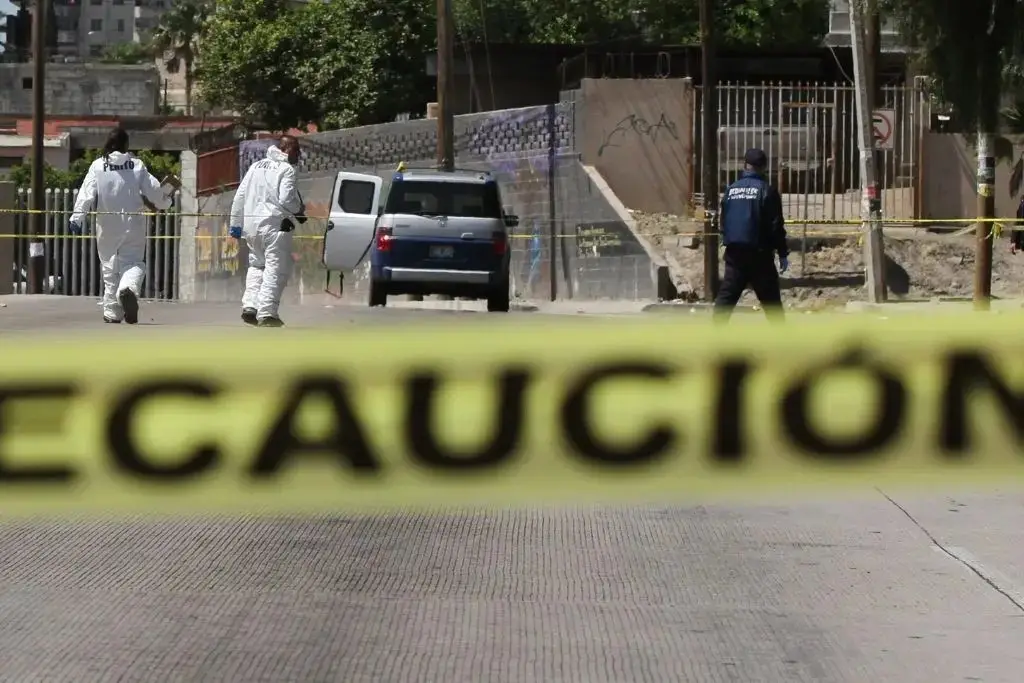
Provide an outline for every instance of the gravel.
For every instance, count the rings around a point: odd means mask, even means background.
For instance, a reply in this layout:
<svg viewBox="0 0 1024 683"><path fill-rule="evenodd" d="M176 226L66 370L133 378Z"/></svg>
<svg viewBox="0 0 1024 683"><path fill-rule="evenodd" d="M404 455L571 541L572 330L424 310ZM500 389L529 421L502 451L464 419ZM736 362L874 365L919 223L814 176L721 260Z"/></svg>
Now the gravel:
<svg viewBox="0 0 1024 683"><path fill-rule="evenodd" d="M975 239L973 235L940 234L919 230L899 229L886 232L887 278L890 299L970 298L973 291ZM801 251L801 227L790 227L791 244L790 271L782 277L783 296L786 307L805 309L826 309L865 299L863 250L857 238L844 236L851 229L844 226L833 229L837 236L819 236L833 225L808 229L817 235L809 237L806 252ZM700 227L691 219L674 215L632 212L639 232L668 258L674 281L683 298L696 298L703 289L703 254L698 241L688 236ZM1010 254L1008 238L1001 238L996 241L993 260L993 295L999 298L1024 297L1024 254ZM757 299L748 291L740 304L753 304Z"/></svg>

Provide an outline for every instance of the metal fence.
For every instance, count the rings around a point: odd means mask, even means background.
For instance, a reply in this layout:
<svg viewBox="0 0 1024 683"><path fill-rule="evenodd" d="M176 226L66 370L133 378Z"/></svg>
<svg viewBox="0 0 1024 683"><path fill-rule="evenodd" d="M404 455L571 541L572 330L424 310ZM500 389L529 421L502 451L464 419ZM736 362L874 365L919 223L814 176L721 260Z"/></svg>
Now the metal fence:
<svg viewBox="0 0 1024 683"><path fill-rule="evenodd" d="M843 83L771 84L754 85L727 83L718 87L719 149L720 184L731 182L740 171L745 150L755 146L765 150L769 158L769 176L783 195L785 215L806 222L856 219L860 215L859 150L854 87ZM928 100L924 93L911 85L883 87L883 97L876 109L893 113L878 124L888 134L880 151L878 177L885 217L895 220L916 218L920 212L919 164L923 132L929 115ZM701 88L697 88L694 104L695 169L701 168L700 149L705 111ZM702 194L701 173L694 173L694 192Z"/></svg>
<svg viewBox="0 0 1024 683"><path fill-rule="evenodd" d="M46 190L45 203L45 236L43 241L45 253L44 292L52 294L93 297L101 297L103 288L100 265L93 236L80 237L67 234L67 228L78 190ZM180 240L180 197L176 196L170 210L148 218L148 236L146 254L147 274L142 293L142 298L172 300L178 298L178 251ZM28 288L27 269L29 250L29 213L18 213L15 220L14 277L14 293L26 293ZM25 210L29 207L30 191L23 188L17 191L17 208Z"/></svg>

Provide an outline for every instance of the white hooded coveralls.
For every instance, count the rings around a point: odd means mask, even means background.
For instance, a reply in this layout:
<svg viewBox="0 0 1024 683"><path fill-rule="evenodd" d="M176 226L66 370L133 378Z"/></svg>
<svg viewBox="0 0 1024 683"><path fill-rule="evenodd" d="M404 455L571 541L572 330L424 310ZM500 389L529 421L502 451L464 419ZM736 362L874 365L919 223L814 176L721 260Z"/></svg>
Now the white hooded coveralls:
<svg viewBox="0 0 1024 683"><path fill-rule="evenodd" d="M148 219L144 214L148 210L143 201L144 196L157 210L166 210L171 206L172 200L142 162L128 153L113 152L95 160L90 166L76 199L70 222L84 227L85 214L95 209L98 215L94 217L97 250L101 265L104 287L102 302L104 317L113 320L122 320L123 314L117 295L125 289L129 289L140 298L145 277L145 259Z"/></svg>
<svg viewBox="0 0 1024 683"><path fill-rule="evenodd" d="M293 231L281 232L282 223L287 219L297 226L296 216L304 211L303 203L296 186L296 172L285 153L276 146L270 146L265 158L250 166L236 191L231 208L231 226L240 226L249 251L248 266L242 303L243 309L256 309L257 319L277 318L281 297L291 275Z"/></svg>

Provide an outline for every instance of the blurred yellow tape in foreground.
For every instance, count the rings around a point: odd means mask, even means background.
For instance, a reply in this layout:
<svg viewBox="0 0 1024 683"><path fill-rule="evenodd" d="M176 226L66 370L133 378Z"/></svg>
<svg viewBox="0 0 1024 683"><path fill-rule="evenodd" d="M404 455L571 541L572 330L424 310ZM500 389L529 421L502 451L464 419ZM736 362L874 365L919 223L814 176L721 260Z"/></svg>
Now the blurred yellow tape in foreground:
<svg viewBox="0 0 1024 683"><path fill-rule="evenodd" d="M65 342L5 339L7 358L1 381L0 515L36 514L368 511L380 508L602 500L692 500L848 486L1020 481L1024 473L1024 321L1017 317L880 320L826 318L777 328L738 319L723 329L672 320L533 322L480 316L484 323L398 329L395 325L326 331L262 330L211 338L173 337Z"/></svg>

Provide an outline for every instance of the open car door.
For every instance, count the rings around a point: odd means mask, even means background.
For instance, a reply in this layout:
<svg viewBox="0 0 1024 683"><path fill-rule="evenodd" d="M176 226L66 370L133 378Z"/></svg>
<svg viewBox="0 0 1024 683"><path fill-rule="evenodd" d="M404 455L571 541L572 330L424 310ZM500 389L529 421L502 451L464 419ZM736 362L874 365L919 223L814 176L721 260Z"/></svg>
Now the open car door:
<svg viewBox="0 0 1024 683"><path fill-rule="evenodd" d="M332 271L350 272L357 268L367 255L373 240L383 181L379 176L347 172L338 172L331 198L329 217L324 237L322 260L325 267Z"/></svg>

